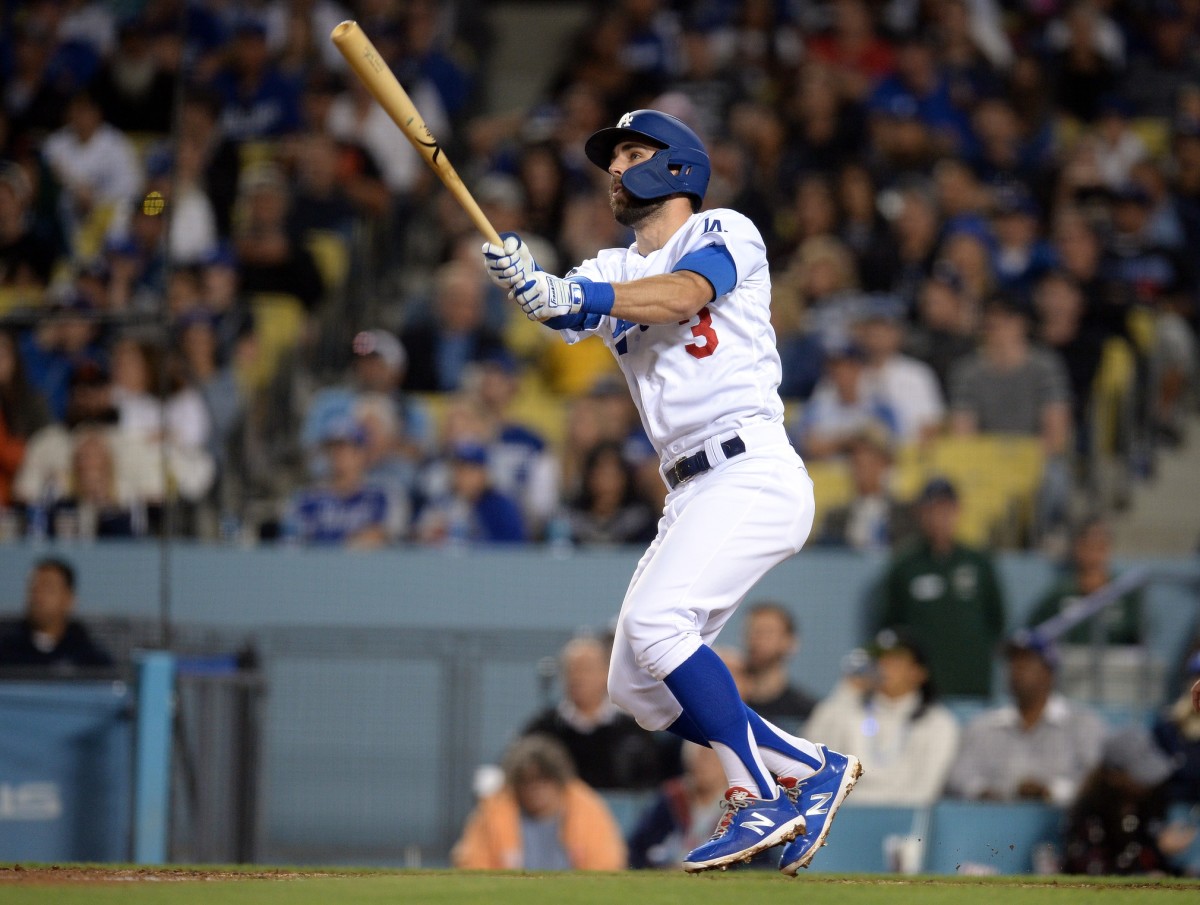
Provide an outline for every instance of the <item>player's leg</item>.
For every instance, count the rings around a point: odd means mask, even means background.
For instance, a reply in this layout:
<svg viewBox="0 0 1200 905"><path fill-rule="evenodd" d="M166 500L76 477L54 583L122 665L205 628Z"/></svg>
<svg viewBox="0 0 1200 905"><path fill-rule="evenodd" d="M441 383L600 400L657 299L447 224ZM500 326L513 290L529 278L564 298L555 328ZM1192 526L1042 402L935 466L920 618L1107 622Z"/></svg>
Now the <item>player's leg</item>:
<svg viewBox="0 0 1200 905"><path fill-rule="evenodd" d="M739 460L670 496L661 532L632 582L618 624L618 643L609 682L614 702L632 712L645 727L663 729L679 721L676 731L706 739L719 756L732 786L741 790L728 799L733 819L722 824L739 827L737 815L751 799L756 817L769 824L770 801L779 809L767 833L753 826L762 844L749 847L757 851L794 832L802 823L778 799L778 790L756 745L751 722L727 668L708 646L753 584L770 568L799 549L812 523L811 486L795 457L773 456ZM712 846L711 858L687 861L696 869L722 865L745 855L737 842L715 839L692 855ZM662 682L654 692L652 679Z"/></svg>

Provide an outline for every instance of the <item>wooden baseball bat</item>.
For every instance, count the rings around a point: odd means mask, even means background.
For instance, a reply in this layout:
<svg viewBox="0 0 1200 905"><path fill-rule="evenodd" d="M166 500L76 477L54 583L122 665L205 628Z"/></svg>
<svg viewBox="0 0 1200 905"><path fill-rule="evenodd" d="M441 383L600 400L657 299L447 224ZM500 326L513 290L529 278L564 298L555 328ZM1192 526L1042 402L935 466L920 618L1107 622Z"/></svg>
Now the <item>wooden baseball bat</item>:
<svg viewBox="0 0 1200 905"><path fill-rule="evenodd" d="M449 161L410 98L373 44L355 21L347 20L333 28L330 38L366 87L438 176L468 215L477 229L489 242L500 245L502 240Z"/></svg>

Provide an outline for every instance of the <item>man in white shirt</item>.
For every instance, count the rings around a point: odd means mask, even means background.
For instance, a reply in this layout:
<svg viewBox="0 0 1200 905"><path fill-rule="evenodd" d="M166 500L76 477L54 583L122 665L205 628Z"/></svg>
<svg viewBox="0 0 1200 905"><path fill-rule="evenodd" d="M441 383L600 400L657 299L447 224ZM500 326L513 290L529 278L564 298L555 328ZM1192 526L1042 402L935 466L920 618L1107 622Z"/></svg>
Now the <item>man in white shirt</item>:
<svg viewBox="0 0 1200 905"><path fill-rule="evenodd" d="M1006 646L1009 669L1009 684L1014 703L983 712L968 725L946 789L952 795L965 798L1008 801L1031 800L1065 806L1073 800L1081 781L1101 759L1107 728L1100 715L1054 692L1058 657L1056 647L1030 631L1016 633Z"/></svg>
<svg viewBox="0 0 1200 905"><path fill-rule="evenodd" d="M929 365L900 351L905 339L905 330L898 307L880 301L868 309L857 328L859 341L866 354L867 364L864 375L864 381L869 391L891 408L897 422L897 440L900 445L927 440L940 429L945 413L945 404L935 372Z"/></svg>
<svg viewBox="0 0 1200 905"><path fill-rule="evenodd" d="M122 132L104 122L100 106L90 94L82 91L71 99L66 112L66 124L47 138L43 148L44 157L64 190L61 201L64 226L73 243L79 230L94 210L105 205L120 206L135 199L142 186L142 172L134 146Z"/></svg>

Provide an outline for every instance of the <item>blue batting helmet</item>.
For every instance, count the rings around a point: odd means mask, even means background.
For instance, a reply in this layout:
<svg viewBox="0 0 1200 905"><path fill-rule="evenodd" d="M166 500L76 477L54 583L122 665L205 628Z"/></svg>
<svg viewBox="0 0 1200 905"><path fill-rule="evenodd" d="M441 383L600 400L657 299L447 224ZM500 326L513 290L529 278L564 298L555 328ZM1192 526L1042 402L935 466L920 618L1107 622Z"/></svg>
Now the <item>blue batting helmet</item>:
<svg viewBox="0 0 1200 905"><path fill-rule="evenodd" d="M700 139L695 132L677 118L658 111L645 109L626 113L615 126L599 130L586 141L585 150L588 159L605 171L609 168L615 147L623 141L640 141L664 150L649 160L629 168L622 176L622 184L629 193L642 200L651 200L678 193L688 194L703 201L711 173L710 159Z"/></svg>

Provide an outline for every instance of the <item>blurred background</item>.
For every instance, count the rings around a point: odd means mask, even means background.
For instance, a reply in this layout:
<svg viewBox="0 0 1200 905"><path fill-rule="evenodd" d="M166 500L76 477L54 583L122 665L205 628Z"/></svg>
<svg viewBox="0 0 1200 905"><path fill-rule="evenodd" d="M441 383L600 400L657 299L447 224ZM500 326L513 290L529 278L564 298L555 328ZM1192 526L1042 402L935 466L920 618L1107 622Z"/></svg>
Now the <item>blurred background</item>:
<svg viewBox="0 0 1200 905"><path fill-rule="evenodd" d="M1200 4L1192 0L618 0L611 2L424 0L33 0L0 11L0 610L9 620L0 639L0 859L446 864L467 818L509 745L569 693L564 645L575 636L603 639L666 496L655 457L609 351L594 339L572 348L526 318L486 280L473 227L327 41L339 20L356 18L384 56L497 229L519 231L544 269L560 274L601 249L633 241L607 209L608 177L583 157L583 140L629 110L650 106L680 116L705 138L714 168L705 208L731 207L750 216L766 241L788 429L815 482L818 515L808 549L764 579L751 598L776 602L793 621L776 653L756 653L746 618L726 630L765 700L783 683L806 692L778 713L800 727L818 700L880 691L878 629L911 628L958 729L1011 699L1003 640L1020 627L1047 626L1055 694L1100 716L1107 730L1153 732L1174 789L1157 815L1173 870L1200 864L1187 830L1200 799L1200 729L1175 706L1199 669L1197 369L1200 223ZM1070 865L1074 794L945 792L940 781L927 801L878 800L859 817L860 858L843 869L1054 870ZM630 845L655 788L684 771L679 752L655 737L655 764L603 792ZM1022 844L1003 857L936 846L988 821ZM1113 762L1097 746L1063 754L1077 780ZM921 608L935 600L978 608L980 621L964 627Z"/></svg>

